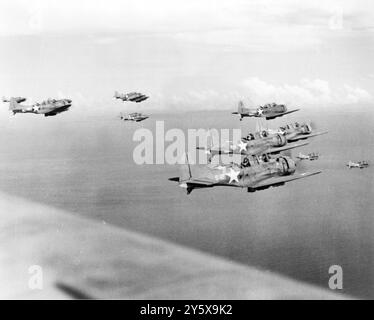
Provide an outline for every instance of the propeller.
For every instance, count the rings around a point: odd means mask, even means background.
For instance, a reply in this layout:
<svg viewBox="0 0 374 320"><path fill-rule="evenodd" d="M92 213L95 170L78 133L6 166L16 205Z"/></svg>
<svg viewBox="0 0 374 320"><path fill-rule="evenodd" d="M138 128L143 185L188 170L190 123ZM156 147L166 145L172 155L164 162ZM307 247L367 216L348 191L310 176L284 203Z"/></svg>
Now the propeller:
<svg viewBox="0 0 374 320"><path fill-rule="evenodd" d="M305 165L306 161L300 159L295 156L294 158L291 149L287 150L286 150L280 153L283 155L289 157L294 160L296 166L298 170L304 171L303 170L307 169L307 166Z"/></svg>

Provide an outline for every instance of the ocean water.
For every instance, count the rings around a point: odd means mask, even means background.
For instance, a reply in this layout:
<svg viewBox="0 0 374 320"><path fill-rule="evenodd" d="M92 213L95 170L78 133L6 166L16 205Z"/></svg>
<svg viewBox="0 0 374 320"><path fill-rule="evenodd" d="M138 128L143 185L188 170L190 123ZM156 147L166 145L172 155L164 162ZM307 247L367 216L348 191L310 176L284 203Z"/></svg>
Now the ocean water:
<svg viewBox="0 0 374 320"><path fill-rule="evenodd" d="M2 111L0 126L0 191L64 209L72 213L157 237L210 253L328 288L329 270L330 265L340 265L343 269L343 292L359 297L374 298L374 181L373 177L374 163L374 114L369 107L354 107L350 109L328 108L318 112L310 109L269 122L273 128L292 121L313 120L319 130L329 130L329 134L311 139L309 145L293 151L295 155L299 152L318 152L322 155L318 161L303 162L302 170L323 170L320 175L289 183L284 186L254 193L234 188L216 188L194 191L189 195L167 178L178 175L178 167L173 165L136 165L133 160L133 149L138 144L132 140L135 130L142 127L155 131L155 121L165 120L165 128L242 128L243 132L254 129L256 120L250 119L240 121L228 112L193 112L152 115L150 119L140 123L124 123L115 118L115 114L109 111L102 115L86 115L81 117L68 113L49 118L32 115L18 115L12 118ZM344 165L350 160L368 160L373 165L366 169L349 169Z"/></svg>

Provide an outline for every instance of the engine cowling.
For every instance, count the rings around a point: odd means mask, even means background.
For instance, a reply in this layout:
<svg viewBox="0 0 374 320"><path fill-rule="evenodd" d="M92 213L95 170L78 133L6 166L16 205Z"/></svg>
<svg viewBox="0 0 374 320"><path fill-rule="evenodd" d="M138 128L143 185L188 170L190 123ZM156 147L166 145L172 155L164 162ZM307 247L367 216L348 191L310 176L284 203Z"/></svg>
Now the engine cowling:
<svg viewBox="0 0 374 320"><path fill-rule="evenodd" d="M272 146L277 147L281 147L286 145L287 141L285 135L279 134L275 134L271 141Z"/></svg>
<svg viewBox="0 0 374 320"><path fill-rule="evenodd" d="M294 161L289 157L286 156L282 156L276 159L277 163L280 176L281 175L290 175L294 173L296 169L296 165Z"/></svg>
<svg viewBox="0 0 374 320"><path fill-rule="evenodd" d="M300 129L303 134L308 134L312 132L312 129L310 125L306 124L305 124L303 125L302 125Z"/></svg>

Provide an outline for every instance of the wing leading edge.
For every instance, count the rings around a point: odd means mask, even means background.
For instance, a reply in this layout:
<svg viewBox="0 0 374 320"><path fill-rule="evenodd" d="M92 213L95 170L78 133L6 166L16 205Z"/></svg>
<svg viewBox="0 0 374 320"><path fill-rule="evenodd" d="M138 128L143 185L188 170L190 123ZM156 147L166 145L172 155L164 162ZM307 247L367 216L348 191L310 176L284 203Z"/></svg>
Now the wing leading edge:
<svg viewBox="0 0 374 320"><path fill-rule="evenodd" d="M254 189L261 188L275 186L284 184L284 183L312 176L321 173L321 171L317 171L315 172L307 172L299 174L295 174L290 176L274 177L264 180L250 187Z"/></svg>

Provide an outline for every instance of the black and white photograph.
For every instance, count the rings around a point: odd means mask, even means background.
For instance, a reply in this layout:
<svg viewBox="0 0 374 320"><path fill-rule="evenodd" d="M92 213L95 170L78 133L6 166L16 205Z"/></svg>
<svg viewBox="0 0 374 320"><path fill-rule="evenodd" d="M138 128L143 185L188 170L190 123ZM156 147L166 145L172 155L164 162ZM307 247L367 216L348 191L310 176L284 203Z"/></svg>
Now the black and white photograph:
<svg viewBox="0 0 374 320"><path fill-rule="evenodd" d="M0 300L142 300L135 314L174 319L178 315L233 315L231 300L374 300L374 2L367 0L156 0L0 0ZM182 309L167 303L171 301L206 300L210 304L184 304ZM147 303L154 300L165 301L160 304Z"/></svg>

